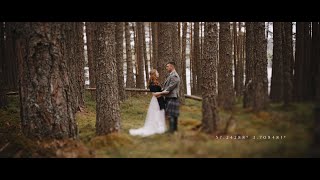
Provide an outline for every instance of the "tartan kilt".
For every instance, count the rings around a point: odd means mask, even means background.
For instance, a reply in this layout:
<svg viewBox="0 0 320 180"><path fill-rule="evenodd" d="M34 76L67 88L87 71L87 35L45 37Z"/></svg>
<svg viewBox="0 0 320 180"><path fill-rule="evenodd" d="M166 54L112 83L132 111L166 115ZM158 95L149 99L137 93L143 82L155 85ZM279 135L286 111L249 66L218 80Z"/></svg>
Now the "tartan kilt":
<svg viewBox="0 0 320 180"><path fill-rule="evenodd" d="M171 116L178 117L179 115L180 110L179 112L180 103L178 98L166 98L166 106L165 113L167 116Z"/></svg>

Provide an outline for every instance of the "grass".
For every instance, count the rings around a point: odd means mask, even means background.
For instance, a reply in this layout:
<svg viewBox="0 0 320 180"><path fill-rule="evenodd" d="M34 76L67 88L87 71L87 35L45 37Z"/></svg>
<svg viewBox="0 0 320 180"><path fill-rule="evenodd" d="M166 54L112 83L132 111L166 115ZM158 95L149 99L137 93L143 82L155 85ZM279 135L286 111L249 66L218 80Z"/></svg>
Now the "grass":
<svg viewBox="0 0 320 180"><path fill-rule="evenodd" d="M271 104L267 110L256 113L241 107L241 100L238 101L233 111L224 111L219 108L219 114L221 122L220 129L223 129L227 121L232 114L236 121L237 126L234 134L222 137L227 139L220 139L213 135L207 135L197 130L193 130L197 125L201 124L201 102L187 99L185 105L181 106L181 115L179 118L179 131L175 134L168 134L156 135L148 137L140 137L130 136L128 132L130 128L138 128L143 126L147 110L151 97L150 95L140 95L131 97L121 104L121 132L103 136L95 136L95 122L96 118L95 109L96 104L88 93L86 99L86 109L82 112L75 114L79 129L79 140L58 141L36 144L23 137L20 132L19 125L19 118L18 97L11 97L9 106L7 110L0 110L1 124L1 130L7 129L6 123L14 123L11 128L15 129L7 139L7 141L1 140L0 149L7 142L14 144L21 149L21 144L30 144L29 150L34 149L31 153L23 153L18 156L16 154L18 150L6 151L6 154L0 152L1 156L16 157L114 157L122 158L141 157L145 158L152 157L158 158L169 157L229 157L233 158L244 157L306 157L312 140L313 122L313 114L312 110L314 106L312 103L304 103L294 104L288 109L284 109L281 104ZM246 137L246 139L234 139L236 134ZM20 140L19 142L13 142L13 137ZM283 139L271 139L278 136ZM10 134L9 131L5 132L0 133Z"/></svg>

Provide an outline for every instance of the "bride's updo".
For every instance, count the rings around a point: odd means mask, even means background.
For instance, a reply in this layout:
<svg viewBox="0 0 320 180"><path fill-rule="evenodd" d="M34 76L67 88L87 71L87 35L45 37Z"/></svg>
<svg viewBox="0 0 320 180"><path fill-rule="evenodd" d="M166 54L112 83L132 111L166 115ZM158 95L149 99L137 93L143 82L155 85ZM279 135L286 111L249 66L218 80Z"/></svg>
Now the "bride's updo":
<svg viewBox="0 0 320 180"><path fill-rule="evenodd" d="M157 73L158 73L156 69L152 69L149 74L150 74L148 86L149 88L151 84L159 86L158 85L160 84L157 77Z"/></svg>

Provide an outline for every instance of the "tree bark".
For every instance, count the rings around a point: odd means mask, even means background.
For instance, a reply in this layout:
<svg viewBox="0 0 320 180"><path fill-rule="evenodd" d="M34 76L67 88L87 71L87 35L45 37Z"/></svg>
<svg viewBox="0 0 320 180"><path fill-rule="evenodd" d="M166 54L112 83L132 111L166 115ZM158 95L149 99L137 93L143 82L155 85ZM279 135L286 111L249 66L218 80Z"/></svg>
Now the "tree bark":
<svg viewBox="0 0 320 180"><path fill-rule="evenodd" d="M204 55L202 67L203 81L202 88L203 86L202 93L202 130L207 133L214 133L218 130L219 118L217 107L216 98L216 82L215 84L216 78L217 68L215 65L217 60L218 46L218 32L217 23L213 22L209 22L205 24Z"/></svg>
<svg viewBox="0 0 320 180"><path fill-rule="evenodd" d="M146 33L144 23L143 21L142 26L142 33L141 31L142 35L143 45L144 62L144 66L146 81L148 81L149 77L149 69L148 62L147 53L146 40L145 31Z"/></svg>
<svg viewBox="0 0 320 180"><path fill-rule="evenodd" d="M20 55L19 61L20 87L21 113L21 120L23 133L28 137L37 138L73 138L77 137L78 132L74 114L72 110L70 84L70 78L67 73L68 69L67 64L63 49L65 41L64 36L65 23L40 23L19 23L18 31L22 32L22 46L19 52L24 54L24 56Z"/></svg>
<svg viewBox="0 0 320 180"><path fill-rule="evenodd" d="M292 70L293 56L292 34L292 22L284 22L283 25L283 51L283 75L284 79L283 84L283 94L284 106L288 106L291 103L292 99L292 93L293 89L292 78L293 74Z"/></svg>
<svg viewBox="0 0 320 180"><path fill-rule="evenodd" d="M265 35L265 23L263 22L255 22L253 25L254 34L255 38L254 37L255 43L254 42L255 47L254 52L255 52L254 59L255 57L254 69L255 71L253 79L254 95L254 104L253 108L255 111L259 111L264 109L267 107L268 103L268 89L267 68L267 49Z"/></svg>
<svg viewBox="0 0 320 180"><path fill-rule="evenodd" d="M159 41L158 36L158 24L160 23L156 22L152 22L152 51L153 49L152 54L153 68L157 68L158 70L159 71L160 71L158 64L159 61L158 56L158 45Z"/></svg>
<svg viewBox="0 0 320 180"><path fill-rule="evenodd" d="M149 37L148 35L149 39L149 52L150 66L151 69L154 69L154 64L152 54L152 43L153 39L151 33L152 35L151 30L151 22L149 22Z"/></svg>
<svg viewBox="0 0 320 180"><path fill-rule="evenodd" d="M143 53L144 55L143 42L143 32L144 32L142 22L137 22L137 51L137 68L138 66L137 75L137 87L140 88L145 88L144 69L145 68L144 64Z"/></svg>
<svg viewBox="0 0 320 180"><path fill-rule="evenodd" d="M132 54L131 49L131 36L129 27L129 23L127 22L125 22L125 28L126 52L127 66L127 70L126 87L129 88L134 88L135 86L133 70Z"/></svg>
<svg viewBox="0 0 320 180"><path fill-rule="evenodd" d="M303 25L304 27L304 22L297 22L296 25L296 46L295 57L294 76L294 86L293 90L294 96L295 101L302 101L303 97L303 88L305 88L303 84L304 78L303 80L304 69L303 71L304 63L304 30Z"/></svg>
<svg viewBox="0 0 320 180"><path fill-rule="evenodd" d="M179 40L180 38L178 28L179 28L178 23L172 22L172 30L171 28L172 34L173 54L174 56L173 58L176 64L176 71L178 72L179 76L182 77L182 67L183 67L182 63L181 54L181 50ZM185 90L183 85L184 83L183 79L184 78L180 78L179 95L179 99L182 104L186 103L185 102L184 93L185 95Z"/></svg>
<svg viewBox="0 0 320 180"><path fill-rule="evenodd" d="M120 131L120 110L119 103L118 82L116 55L116 50L115 29L116 25L113 21L109 23L97 23L98 47L99 47L98 54L98 58L95 62L96 70L96 80L97 84L96 99L97 105L96 112L97 110L96 123L96 135L103 135L108 134Z"/></svg>
<svg viewBox="0 0 320 180"><path fill-rule="evenodd" d="M199 36L199 22L195 22L194 37L194 63L196 71L196 80L197 78L196 85L196 89L197 94L201 94L201 84L202 84L201 80L202 80L201 76L202 72L201 69L202 65L201 64L200 53Z"/></svg>
<svg viewBox="0 0 320 180"><path fill-rule="evenodd" d="M77 81L76 83L77 97L79 105L79 109L81 107L82 109L85 105L84 102L85 102L84 98L85 94L84 95L85 89L84 70L85 63L84 50L84 43L83 26L84 26L83 22L76 22L75 26L76 28L76 50L75 54L76 74Z"/></svg>
<svg viewBox="0 0 320 180"><path fill-rule="evenodd" d="M89 74L90 88L96 88L95 77L95 71L94 64L94 60L96 60L96 58L94 58L94 43L93 43L96 38L94 37L95 31L94 23L90 22L86 22L86 28L87 46L88 58ZM95 97L95 92L92 92L92 97Z"/></svg>
<svg viewBox="0 0 320 180"><path fill-rule="evenodd" d="M13 33L13 28L14 22L6 22L5 25L5 37L6 35L5 42L5 59L3 59L7 62L5 63L6 67L6 73L7 82L6 80L8 90L14 91L18 90L18 78L17 67L18 67L17 63L17 59L15 45L15 39Z"/></svg>
<svg viewBox="0 0 320 180"><path fill-rule="evenodd" d="M253 23L251 22L246 22L246 51L246 67L245 72L246 76L245 83L244 95L243 106L244 108L248 108L253 107L253 96L252 96L254 92L253 84L254 70L254 38Z"/></svg>
<svg viewBox="0 0 320 180"><path fill-rule="evenodd" d="M219 41L219 52L218 73L218 103L219 107L221 107L225 109L231 110L235 102L234 90L233 86L232 65L232 42L230 28L230 23L228 22L220 22Z"/></svg>
<svg viewBox="0 0 320 180"><path fill-rule="evenodd" d="M283 53L286 49L282 46L284 46L283 31L283 22L273 22L273 52L272 69L271 86L270 95L270 99L274 102L281 102L283 98L284 82L284 76L283 72L285 72L284 69L284 60Z"/></svg>
<svg viewBox="0 0 320 180"><path fill-rule="evenodd" d="M165 69L165 66L167 62L173 61L173 54L172 35L171 31L172 27L172 23L166 22L160 22L159 25L159 43L158 47L159 53L158 59L159 57L158 63L158 67L157 69L159 73L159 81L162 83L164 83L167 74L168 74Z"/></svg>
<svg viewBox="0 0 320 180"><path fill-rule="evenodd" d="M7 82L5 72L5 52L5 48L4 31L4 22L0 22L0 108L6 107L8 103L6 93L6 86Z"/></svg>
<svg viewBox="0 0 320 180"><path fill-rule="evenodd" d="M237 45L237 29L236 22L233 22L233 50L234 48L233 53L233 65L234 71L233 69L234 73L234 89L236 90L236 94L238 94L237 90L238 84L239 78L238 80L237 65L237 47L236 49Z"/></svg>
<svg viewBox="0 0 320 180"><path fill-rule="evenodd" d="M123 56L123 33L124 23L122 22L117 22L116 25L116 55L117 69L118 79L119 95L119 99L121 102L124 101L126 96L125 93L124 79L123 68L124 63Z"/></svg>
<svg viewBox="0 0 320 180"><path fill-rule="evenodd" d="M187 40L186 36L187 32L187 22L185 22L183 23L182 38L182 73L181 75L183 83L182 85L184 86L185 92L187 92L187 86L186 69L186 48Z"/></svg>

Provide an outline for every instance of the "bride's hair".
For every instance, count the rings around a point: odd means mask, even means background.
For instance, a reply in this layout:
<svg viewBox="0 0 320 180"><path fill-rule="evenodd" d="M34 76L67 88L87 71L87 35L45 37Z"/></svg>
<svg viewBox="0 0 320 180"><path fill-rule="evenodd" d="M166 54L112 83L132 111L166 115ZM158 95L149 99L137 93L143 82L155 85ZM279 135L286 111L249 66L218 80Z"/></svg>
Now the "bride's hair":
<svg viewBox="0 0 320 180"><path fill-rule="evenodd" d="M157 70L156 69L152 69L149 74L150 74L148 87L150 87L151 83L153 83L155 85L159 85L160 84L156 75Z"/></svg>

